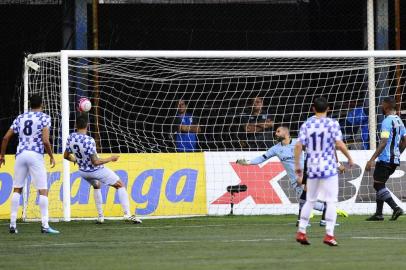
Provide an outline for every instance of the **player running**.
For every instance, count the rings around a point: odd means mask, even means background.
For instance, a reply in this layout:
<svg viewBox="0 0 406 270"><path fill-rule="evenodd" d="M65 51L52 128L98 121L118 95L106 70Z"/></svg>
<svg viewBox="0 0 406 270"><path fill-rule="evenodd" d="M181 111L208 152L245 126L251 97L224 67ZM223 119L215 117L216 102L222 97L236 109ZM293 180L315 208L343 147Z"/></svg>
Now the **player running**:
<svg viewBox="0 0 406 270"><path fill-rule="evenodd" d="M117 174L110 169L103 166L103 164L110 162L115 162L120 158L115 155L103 159L98 157L96 150L96 145L94 139L87 135L88 119L87 114L81 114L76 119L76 126L77 132L71 133L68 137L64 154L65 159L78 164L80 176L91 184L94 188L94 197L98 214L98 223L104 223L104 216L102 206L102 198L100 186L100 183L114 187L117 191L120 203L124 211L124 219L136 223L141 223L143 222L130 212L130 205L127 190Z"/></svg>
<svg viewBox="0 0 406 270"><path fill-rule="evenodd" d="M400 155L404 148L406 132L405 127L401 119L396 114L396 101L391 97L387 97L383 99L381 106L385 117L382 123L381 132L381 140L376 150L371 158L367 163L365 169L366 171L370 171L374 164L376 158L378 158L373 175L374 181L373 187L376 191L376 210L375 214L368 218L367 221L383 221L384 219L382 212L384 203L385 202L394 210L390 220L394 221L405 212L396 204L391 195L390 191L386 188L385 184L391 175L395 172L396 168L400 163Z"/></svg>
<svg viewBox="0 0 406 270"><path fill-rule="evenodd" d="M326 245L334 246L338 245L334 235L334 230L336 219L336 203L338 200L338 182L337 161L335 153L335 148L339 149L348 159L349 166L353 165L352 159L345 145L342 140L342 135L339 124L337 121L327 117L328 105L327 100L323 97L314 99L313 110L315 115L308 119L301 127L299 133L299 138L295 147L295 170L298 178L302 178L303 174L303 168L301 163L303 146L307 155L307 194L306 201L302 209L301 214L298 231L296 237L296 241L304 245L310 245L306 234L306 230L310 215L318 198L326 203L326 235L323 241Z"/></svg>
<svg viewBox="0 0 406 270"><path fill-rule="evenodd" d="M294 149L297 140L290 137L290 132L288 128L284 126L281 126L276 129L275 135L276 139L279 143L270 148L266 153L251 160L242 159L238 159L235 163L242 165L255 165L260 164L266 161L275 156L279 158L281 162L284 167L289 178L291 187L295 190L297 196L300 196L299 203L299 211L298 220L296 225L298 225L300 217L300 213L303 206L306 200L306 191L303 186L306 182L306 175L304 175L303 179L298 179L295 173L294 160ZM314 209L323 213L320 222L320 226L326 226L325 217L325 202L317 201L315 205L314 204ZM344 211L337 208L337 214L347 217L349 215ZM344 166L340 165L340 170L344 172ZM303 167L303 154L300 161Z"/></svg>
<svg viewBox="0 0 406 270"><path fill-rule="evenodd" d="M49 218L48 211L48 188L47 175L44 163L44 149L50 158L51 169L55 166L55 162L52 151L52 147L49 140L49 135L51 123L50 116L42 112L42 97L38 95L32 95L30 98L30 106L31 110L20 115L14 120L10 128L5 135L1 146L0 165L5 164L5 153L10 139L14 134L18 134L19 139L19 143L17 148L14 172L13 194L11 200L11 212L9 232L13 234L18 234L16 221L21 195L27 176L30 175L33 183L39 194L39 199L38 204L40 209L42 225L41 232L51 234L58 234L59 232L49 226L48 222Z"/></svg>

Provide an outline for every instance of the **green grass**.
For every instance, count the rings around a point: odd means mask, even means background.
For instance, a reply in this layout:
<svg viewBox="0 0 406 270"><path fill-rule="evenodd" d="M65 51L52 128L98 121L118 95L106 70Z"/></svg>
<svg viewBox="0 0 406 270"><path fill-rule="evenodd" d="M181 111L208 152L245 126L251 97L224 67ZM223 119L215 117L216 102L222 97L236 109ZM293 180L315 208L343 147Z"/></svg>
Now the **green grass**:
<svg viewBox="0 0 406 270"><path fill-rule="evenodd" d="M395 222L386 221L377 223L365 222L363 216L352 216L346 219L340 219L341 226L336 228L336 233L340 247L329 247L321 243L325 230L317 225L318 217L313 218L313 225L308 231L312 246L301 246L294 241L295 231L294 216L236 216L232 217L204 217L183 219L147 220L141 225L128 224L121 221L107 221L102 225L97 225L90 221L63 223L54 223L54 227L61 231L61 235L44 235L39 232L41 226L37 223L18 224L19 235L8 234L8 225L6 221L0 221L0 269L115 269L278 269L329 269L404 269L406 264L404 257L406 249L406 216Z"/></svg>

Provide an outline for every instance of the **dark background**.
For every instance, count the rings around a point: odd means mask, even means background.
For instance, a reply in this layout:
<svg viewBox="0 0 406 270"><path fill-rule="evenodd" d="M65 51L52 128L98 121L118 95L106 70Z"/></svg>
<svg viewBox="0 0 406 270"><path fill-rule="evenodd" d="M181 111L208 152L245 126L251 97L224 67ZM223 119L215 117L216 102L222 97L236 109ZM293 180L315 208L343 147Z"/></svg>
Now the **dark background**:
<svg viewBox="0 0 406 270"><path fill-rule="evenodd" d="M366 48L365 38L366 20L365 1L339 0L312 1L308 3L288 4L205 4L159 5L148 4L128 5L99 5L100 40L99 49L118 50L134 50L138 49L161 50L361 50ZM1 100L0 117L0 134L4 134L19 111L20 89L22 85L22 65L24 52L32 53L50 51L58 51L67 47L62 41L62 31L65 14L61 5L0 5L0 36L2 41L0 45L0 96ZM393 1L389 1L390 19L389 35L390 49L394 49ZM406 50L406 34L402 34L401 47ZM406 14L406 2L401 0L401 14ZM401 32L406 29L406 19L401 21ZM88 20L91 21L91 6L88 5ZM89 22L89 44L91 44L91 26Z"/></svg>

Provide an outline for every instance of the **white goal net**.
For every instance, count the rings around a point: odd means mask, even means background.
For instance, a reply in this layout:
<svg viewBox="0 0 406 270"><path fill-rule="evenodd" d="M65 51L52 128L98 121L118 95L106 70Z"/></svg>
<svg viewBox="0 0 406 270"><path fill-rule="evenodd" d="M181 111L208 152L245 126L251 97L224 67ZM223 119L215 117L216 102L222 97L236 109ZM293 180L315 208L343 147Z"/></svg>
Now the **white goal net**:
<svg viewBox="0 0 406 270"><path fill-rule="evenodd" d="M260 165L243 167L234 163L237 158L253 158L277 143L273 134L278 126L288 126L294 139L297 135L298 128L311 114L311 104L314 97L325 96L330 104L330 116L338 120L341 126L345 141L353 152L357 165L340 176L339 206L352 213L369 213L374 211L375 192L372 186L372 175L365 173L363 168L370 155L370 141L375 142L383 117L378 103L383 97L392 96L397 99L400 111L405 108L402 99L405 82L406 54L374 57L374 79L367 76L372 67L366 52L345 53L329 52L260 52L94 52L82 51L33 55L27 58L40 66L37 71L26 66L26 97L34 93L40 93L45 101L45 110L52 118L52 144L56 153L62 153L66 132L73 132L78 100L87 96L91 101L89 134L95 138L99 154L108 155L112 153L121 155L119 162L105 165L115 170L127 185L132 208L141 216L221 215L229 213L233 201L235 214L296 214L298 198L277 158ZM86 218L97 217L91 187L77 175L77 166L63 167L60 156L58 166L49 172L50 198L50 215L56 218L64 217L63 182L69 180L69 215L73 218ZM400 168L387 184L399 202L405 200L406 184L400 181L406 166L403 160ZM113 189L107 187L102 190L106 216L120 216L121 210ZM26 213L26 218L36 218L40 215L35 201L36 191L30 188ZM247 191L233 194L227 192L227 186L247 184ZM369 102L372 96L376 104ZM340 153L339 158L346 161Z"/></svg>

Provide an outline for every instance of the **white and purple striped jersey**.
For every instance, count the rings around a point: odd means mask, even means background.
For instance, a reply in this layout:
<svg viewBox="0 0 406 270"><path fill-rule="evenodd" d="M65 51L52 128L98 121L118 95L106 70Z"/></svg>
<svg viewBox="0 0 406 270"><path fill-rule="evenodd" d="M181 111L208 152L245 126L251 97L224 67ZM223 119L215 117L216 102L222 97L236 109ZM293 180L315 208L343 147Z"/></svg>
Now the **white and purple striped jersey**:
<svg viewBox="0 0 406 270"><path fill-rule="evenodd" d="M96 166L92 164L91 158L93 155L97 155L96 146L95 142L93 138L87 135L79 133L74 132L69 135L67 140L66 147L66 151L69 153L74 154L80 171L88 172L92 172L104 167L103 165Z"/></svg>
<svg viewBox="0 0 406 270"><path fill-rule="evenodd" d="M50 116L42 112L27 112L18 116L13 122L10 128L16 134L18 134L19 139L19 143L17 148L16 155L20 154L24 151L33 151L44 155L44 147L42 135L42 130L47 127L49 128L51 125L51 120Z"/></svg>
<svg viewBox="0 0 406 270"><path fill-rule="evenodd" d="M313 116L306 121L301 127L299 133L299 141L304 145L307 156L307 173L309 179L316 178L328 178L337 174L337 161L335 155L335 147L336 141L342 141L342 134L339 123L337 121L327 117L320 118Z"/></svg>

